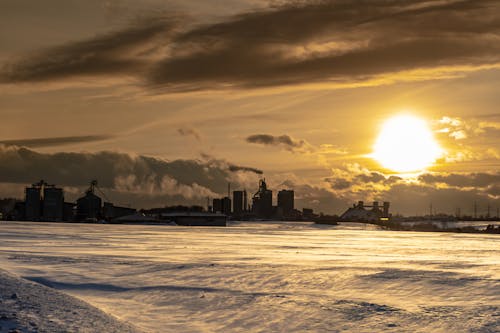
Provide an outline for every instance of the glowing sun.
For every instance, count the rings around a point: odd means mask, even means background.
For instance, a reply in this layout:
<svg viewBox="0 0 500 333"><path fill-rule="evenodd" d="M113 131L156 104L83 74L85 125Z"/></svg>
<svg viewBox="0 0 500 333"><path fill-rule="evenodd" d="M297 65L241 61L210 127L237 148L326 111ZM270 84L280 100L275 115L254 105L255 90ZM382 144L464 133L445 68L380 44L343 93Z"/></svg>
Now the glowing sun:
<svg viewBox="0 0 500 333"><path fill-rule="evenodd" d="M378 161L383 167L399 172L407 172L424 170L432 165L442 154L443 150L435 140L431 131L424 120L410 115L402 115L391 118L385 122L375 143L371 157Z"/></svg>

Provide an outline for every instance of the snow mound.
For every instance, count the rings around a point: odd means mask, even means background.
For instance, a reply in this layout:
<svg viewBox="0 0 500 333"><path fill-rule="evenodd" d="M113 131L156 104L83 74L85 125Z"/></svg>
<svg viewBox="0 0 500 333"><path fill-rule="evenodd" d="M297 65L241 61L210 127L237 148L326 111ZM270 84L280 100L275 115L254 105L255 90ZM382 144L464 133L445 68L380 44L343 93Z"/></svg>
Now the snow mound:
<svg viewBox="0 0 500 333"><path fill-rule="evenodd" d="M122 322L94 307L78 299L47 287L15 276L0 269L0 333L17 332L25 333L62 332L121 332L125 333L139 332L136 328Z"/></svg>

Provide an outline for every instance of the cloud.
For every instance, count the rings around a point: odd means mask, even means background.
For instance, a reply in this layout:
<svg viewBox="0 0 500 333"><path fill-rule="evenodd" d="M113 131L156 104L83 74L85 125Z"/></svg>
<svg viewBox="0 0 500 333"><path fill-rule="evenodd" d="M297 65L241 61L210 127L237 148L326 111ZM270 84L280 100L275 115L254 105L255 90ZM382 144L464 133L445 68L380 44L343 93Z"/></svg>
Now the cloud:
<svg viewBox="0 0 500 333"><path fill-rule="evenodd" d="M250 172L260 175L264 174L263 173L263 171L255 168L250 167L240 166L230 164L229 166L229 170L233 172L242 171Z"/></svg>
<svg viewBox="0 0 500 333"><path fill-rule="evenodd" d="M6 140L0 141L0 145L11 146L28 147L33 148L48 147L66 145L70 144L90 142L108 140L114 137L110 135L90 135L88 136L79 136L57 137L36 138L28 139Z"/></svg>
<svg viewBox="0 0 500 333"><path fill-rule="evenodd" d="M452 163L470 161L492 161L500 159L500 154L497 143L500 136L500 122L495 121L494 117L490 115L483 115L477 119L476 117L464 119L457 117L444 116L440 119L432 123L437 137L445 145L445 153L442 160L447 163ZM483 118L492 118L486 122Z"/></svg>
<svg viewBox="0 0 500 333"><path fill-rule="evenodd" d="M0 76L0 82L8 83L27 82L38 82L60 80L92 76L140 76L151 61L151 57L167 42L176 24L174 19L167 18L148 20L142 20L127 29L82 41L72 42L59 46L40 51L4 65L1 69Z"/></svg>
<svg viewBox="0 0 500 333"><path fill-rule="evenodd" d="M423 174L418 177L419 181L428 184L443 184L451 187L462 188L469 187L484 188L488 187L492 185L500 184L500 172L492 173L488 173L482 172L480 173L429 173Z"/></svg>
<svg viewBox="0 0 500 333"><path fill-rule="evenodd" d="M293 152L302 152L309 149L312 146L304 140L296 140L291 137L287 135L276 136L267 134L254 134L256 135L251 135L246 138L246 142L250 143L266 145L271 146L276 146L284 148L286 150Z"/></svg>
<svg viewBox="0 0 500 333"><path fill-rule="evenodd" d="M101 187L116 196L126 200L147 205L156 204L159 197L169 201L174 198L179 202L192 202L197 200L204 203L207 196L213 197L225 193L228 182L232 182L235 186L239 186L238 179L244 179L246 174L255 175L260 170L249 167L241 167L225 162L218 161L178 160L169 161L157 158L140 155L133 155L117 152L103 151L95 153L71 153L63 152L52 154L41 153L25 148L0 146L0 183L30 184L40 179L44 179L57 185L72 188L85 188L92 179L97 179ZM256 178L252 181L257 184Z"/></svg>
<svg viewBox="0 0 500 333"><path fill-rule="evenodd" d="M201 135L198 130L195 129L190 127L180 127L182 128L178 128L177 131L180 135L185 136L191 136L195 138L198 142L201 142Z"/></svg>
<svg viewBox="0 0 500 333"><path fill-rule="evenodd" d="M359 200L370 201L374 200L385 201L390 201L394 211L410 215L427 213L430 202L440 212L454 214L457 208L463 207L462 213L471 215L472 203L477 202L482 208L480 214L484 214L487 205L500 206L500 196L498 190L500 186L500 173L496 172L466 173L448 173L436 172L410 176L405 178L392 175L388 175L365 168L357 164L348 164L341 168L332 169L332 176L326 178L325 182L337 198L353 203Z"/></svg>
<svg viewBox="0 0 500 333"><path fill-rule="evenodd" d="M155 19L135 25L127 30L80 42L71 43L47 50L8 65L0 72L0 80L4 82L30 82L65 79L93 75L128 75L138 79L142 87L152 88L155 93L238 88L253 88L318 84L330 86L347 85L380 84L401 80L421 80L452 77L471 71L487 68L498 68L500 63L498 36L500 29L500 9L497 1L436 1L432 2L371 0L353 1L299 1L229 17L215 23L196 24L189 20Z"/></svg>

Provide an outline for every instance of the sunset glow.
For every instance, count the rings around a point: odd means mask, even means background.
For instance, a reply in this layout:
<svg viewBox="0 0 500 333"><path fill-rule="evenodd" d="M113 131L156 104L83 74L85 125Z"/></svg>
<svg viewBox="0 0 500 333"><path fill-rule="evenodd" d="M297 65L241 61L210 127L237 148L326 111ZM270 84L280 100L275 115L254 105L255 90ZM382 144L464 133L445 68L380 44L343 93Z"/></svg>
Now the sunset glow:
<svg viewBox="0 0 500 333"><path fill-rule="evenodd" d="M401 172L420 171L432 166L436 159L442 155L443 150L435 140L431 131L424 120L411 115L403 115L391 118L384 123L374 146L372 157L380 163L384 167L394 171Z"/></svg>

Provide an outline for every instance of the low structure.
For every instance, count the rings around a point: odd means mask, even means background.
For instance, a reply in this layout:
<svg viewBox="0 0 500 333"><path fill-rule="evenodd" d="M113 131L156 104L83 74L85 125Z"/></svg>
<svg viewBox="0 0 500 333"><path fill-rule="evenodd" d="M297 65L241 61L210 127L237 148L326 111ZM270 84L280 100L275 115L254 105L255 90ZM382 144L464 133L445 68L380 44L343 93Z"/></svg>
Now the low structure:
<svg viewBox="0 0 500 333"><path fill-rule="evenodd" d="M365 205L363 201L360 201L356 204L355 204L344 212L339 218L343 221L351 221L370 222L374 222L389 218L389 210L390 202L384 202L381 208L378 201L373 202L372 206Z"/></svg>
<svg viewBox="0 0 500 333"><path fill-rule="evenodd" d="M172 221L179 225L188 226L226 226L227 216L223 214L214 213L196 212L174 212L170 213L164 213L160 214L160 219Z"/></svg>

